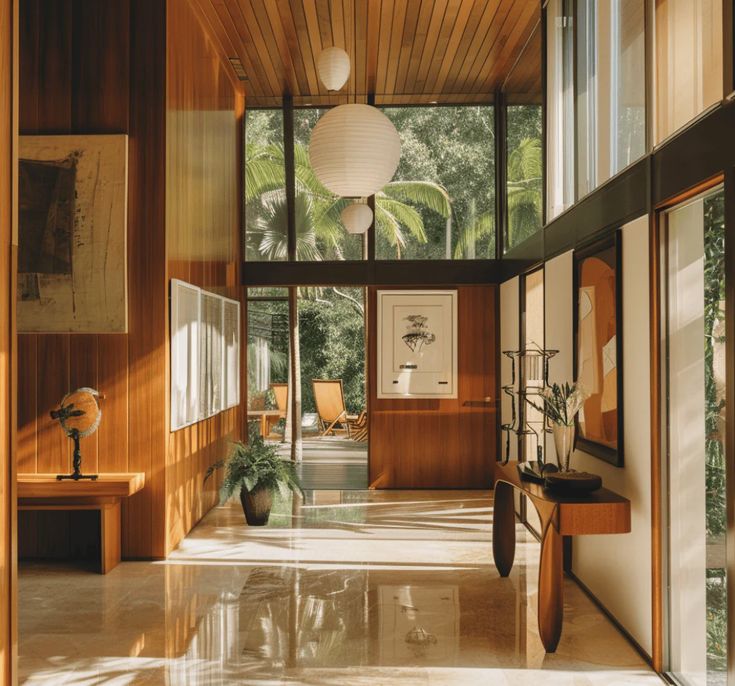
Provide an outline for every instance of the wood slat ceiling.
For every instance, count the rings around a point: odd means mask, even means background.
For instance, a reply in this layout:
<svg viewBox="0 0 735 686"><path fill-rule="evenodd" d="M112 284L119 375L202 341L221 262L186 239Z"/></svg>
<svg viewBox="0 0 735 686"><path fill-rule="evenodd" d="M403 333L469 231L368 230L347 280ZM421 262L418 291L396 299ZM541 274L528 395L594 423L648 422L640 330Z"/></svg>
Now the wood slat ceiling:
<svg viewBox="0 0 735 686"><path fill-rule="evenodd" d="M518 73L517 87L529 91L517 94L518 101L540 101L541 75L540 32L536 48L524 50L540 21L540 0L191 0L198 8L207 28L226 58L239 58L247 76L244 87L249 107L279 106L285 93L293 95L295 105L328 105L354 101L364 102L368 93L375 93L377 104L396 104L492 102L494 92L508 82L511 69ZM317 77L316 60L322 49L334 45L344 48L351 55L352 71L348 85L338 94L328 94Z"/></svg>

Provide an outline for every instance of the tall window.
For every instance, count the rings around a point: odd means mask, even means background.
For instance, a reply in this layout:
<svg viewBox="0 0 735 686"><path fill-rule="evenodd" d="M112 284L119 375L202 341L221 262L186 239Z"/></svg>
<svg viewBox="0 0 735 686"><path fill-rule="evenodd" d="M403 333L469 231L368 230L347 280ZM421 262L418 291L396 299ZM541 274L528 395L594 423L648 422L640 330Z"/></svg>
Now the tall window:
<svg viewBox="0 0 735 686"><path fill-rule="evenodd" d="M547 169L548 182L547 213L549 218L555 217L573 204L575 196L574 177L574 51L573 0L550 0L547 9Z"/></svg>
<svg viewBox="0 0 735 686"><path fill-rule="evenodd" d="M282 110L264 110L250 109L246 111L245 134L245 255L247 260L256 261L288 260L287 229L287 208L285 186L285 171L283 117Z"/></svg>
<svg viewBox="0 0 735 686"><path fill-rule="evenodd" d="M401 160L395 178L376 197L376 258L381 259L491 259L495 257L495 154L493 108L489 106L443 106L439 107L390 107L382 109L398 130L402 144Z"/></svg>
<svg viewBox="0 0 735 686"><path fill-rule="evenodd" d="M508 105L507 110L507 124L506 128L507 144L506 196L507 200L507 233L504 248L509 249L521 243L541 228L542 222L543 185L542 134L542 116L541 105Z"/></svg>
<svg viewBox="0 0 735 686"><path fill-rule="evenodd" d="M656 0L655 7L655 96L656 103L655 138L658 143L686 124L707 108L722 99L723 67L722 0Z"/></svg>
<svg viewBox="0 0 735 686"><path fill-rule="evenodd" d="M671 210L665 217L664 245L667 269L663 309L668 315L666 326L668 377L667 397L669 520L669 669L679 682L688 686L726 683L727 653L726 531L725 414L726 400L725 321L724 192L722 188Z"/></svg>
<svg viewBox="0 0 735 686"><path fill-rule="evenodd" d="M375 197L376 258L385 260L406 259L495 259L495 165L494 110L492 106L413 106L409 107L387 107L382 110L394 123L402 140L402 153L399 167L394 177ZM245 252L247 260L288 260L287 200L285 190L285 147L294 144L296 259L304 261L325 260L362 260L366 255L366 236L348 234L339 214L351 201L334 195L321 184L310 167L308 149L312 131L325 109L294 109L294 141L284 141L282 110L248 110L246 121L246 183Z"/></svg>
<svg viewBox="0 0 735 686"><path fill-rule="evenodd" d="M328 110L307 108L294 110L294 152L296 200L295 211L297 245L296 260L358 260L363 258L363 235L350 234L345 229L339 214L352 201L336 196L324 187L312 172L309 161L308 152L311 133L318 120Z"/></svg>
<svg viewBox="0 0 735 686"><path fill-rule="evenodd" d="M552 218L645 154L645 0L589 0L573 3L569 0L551 0L547 6L549 163L548 204L549 214Z"/></svg>

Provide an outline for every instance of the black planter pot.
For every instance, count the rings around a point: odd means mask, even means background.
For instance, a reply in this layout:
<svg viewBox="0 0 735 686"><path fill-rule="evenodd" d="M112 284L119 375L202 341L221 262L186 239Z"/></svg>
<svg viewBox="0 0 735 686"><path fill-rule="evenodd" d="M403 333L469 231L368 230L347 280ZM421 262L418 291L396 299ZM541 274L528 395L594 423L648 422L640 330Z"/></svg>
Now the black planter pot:
<svg viewBox="0 0 735 686"><path fill-rule="evenodd" d="M272 506L272 493L270 489L265 487L258 487L251 492L242 487L240 493L240 498L247 523L251 526L262 526L267 525Z"/></svg>

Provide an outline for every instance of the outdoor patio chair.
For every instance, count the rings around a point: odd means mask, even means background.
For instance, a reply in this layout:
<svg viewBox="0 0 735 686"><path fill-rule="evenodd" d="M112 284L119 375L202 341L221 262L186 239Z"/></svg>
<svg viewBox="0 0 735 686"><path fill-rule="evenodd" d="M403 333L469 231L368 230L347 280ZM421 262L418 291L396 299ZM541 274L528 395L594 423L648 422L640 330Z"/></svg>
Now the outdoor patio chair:
<svg viewBox="0 0 735 686"><path fill-rule="evenodd" d="M329 380L313 379L312 384L313 392L320 423L322 437L336 434L338 424L349 434L349 423L358 419L358 415L348 415L345 404L342 379Z"/></svg>
<svg viewBox="0 0 735 686"><path fill-rule="evenodd" d="M288 394L288 383L270 383L270 389L272 390L277 409L280 413L275 416L271 416L267 418L268 426L268 436L273 431L273 427L277 425L279 421L287 416Z"/></svg>
<svg viewBox="0 0 735 686"><path fill-rule="evenodd" d="M366 442L368 439L368 417L367 413L364 409L359 415L355 421L348 421L348 433L351 439L358 442Z"/></svg>

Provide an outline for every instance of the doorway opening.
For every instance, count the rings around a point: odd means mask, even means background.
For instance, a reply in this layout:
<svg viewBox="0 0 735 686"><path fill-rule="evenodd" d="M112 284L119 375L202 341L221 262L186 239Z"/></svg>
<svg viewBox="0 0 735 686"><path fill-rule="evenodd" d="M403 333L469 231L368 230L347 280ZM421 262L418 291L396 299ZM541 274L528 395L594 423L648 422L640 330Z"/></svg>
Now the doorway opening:
<svg viewBox="0 0 735 686"><path fill-rule="evenodd" d="M365 288L329 287L301 288L249 288L247 292L248 316L248 422L256 422L258 430L267 441L277 443L282 456L294 459L305 491L367 489L368 481L368 419L366 391Z"/></svg>

